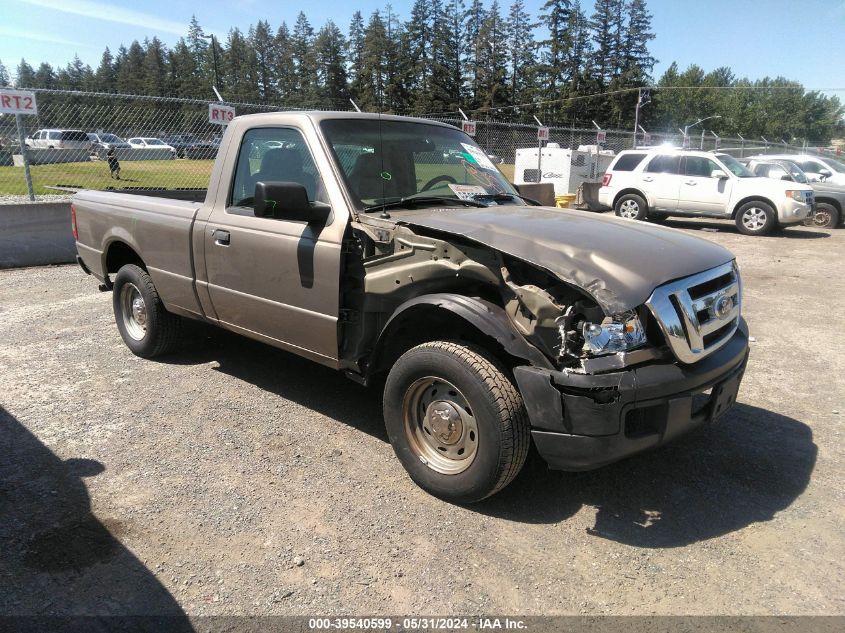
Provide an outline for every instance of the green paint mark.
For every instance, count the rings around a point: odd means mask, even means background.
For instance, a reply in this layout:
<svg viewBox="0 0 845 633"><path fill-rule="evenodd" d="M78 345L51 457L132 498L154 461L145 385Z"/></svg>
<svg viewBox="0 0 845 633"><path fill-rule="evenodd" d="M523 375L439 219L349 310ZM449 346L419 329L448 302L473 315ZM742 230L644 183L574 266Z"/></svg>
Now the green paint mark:
<svg viewBox="0 0 845 633"><path fill-rule="evenodd" d="M380 175L382 179L388 181L392 180L392 176L390 172L384 171L382 171Z"/></svg>

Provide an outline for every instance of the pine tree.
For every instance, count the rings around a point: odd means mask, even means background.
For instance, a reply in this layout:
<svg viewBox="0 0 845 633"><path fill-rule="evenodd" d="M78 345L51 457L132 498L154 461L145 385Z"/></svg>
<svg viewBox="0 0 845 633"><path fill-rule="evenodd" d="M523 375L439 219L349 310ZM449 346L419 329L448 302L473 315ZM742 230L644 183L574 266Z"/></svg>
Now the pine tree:
<svg viewBox="0 0 845 633"><path fill-rule="evenodd" d="M10 85L10 77L8 72L5 66L3 64L1 59L0 62L0 87L6 87Z"/></svg>
<svg viewBox="0 0 845 633"><path fill-rule="evenodd" d="M480 75L479 80L480 93L477 97L482 107L493 108L505 104L507 100L506 73L507 61L507 50L505 32L505 23L500 12L498 0L493 0L478 36L480 40L478 62Z"/></svg>
<svg viewBox="0 0 845 633"><path fill-rule="evenodd" d="M533 25L532 25L523 0L514 0L510 8L506 28L508 62L510 74L509 81L509 101L511 105L529 102L533 96L533 89L536 60L534 54L536 47L533 35Z"/></svg>
<svg viewBox="0 0 845 633"><path fill-rule="evenodd" d="M655 35L651 29L652 15L648 12L645 0L631 0L628 6L628 21L623 44L623 71L631 73L644 83L650 79L657 60L649 53L649 42L655 39Z"/></svg>
<svg viewBox="0 0 845 633"><path fill-rule="evenodd" d="M226 89L225 98L232 101L253 102L258 99L258 82L256 68L255 52L250 46L240 30L236 27L230 30L223 56L223 82Z"/></svg>
<svg viewBox="0 0 845 633"><path fill-rule="evenodd" d="M463 60L465 44L465 30L466 11L464 0L449 0L445 8L445 27L448 51L451 57L443 62L447 65L449 77L449 90L454 96L454 103L461 104L464 94L464 75Z"/></svg>
<svg viewBox="0 0 845 633"><path fill-rule="evenodd" d="M39 66L34 75L34 80L30 87L49 89L56 89L60 87L57 75L52 66L46 62L42 62Z"/></svg>
<svg viewBox="0 0 845 633"><path fill-rule="evenodd" d="M194 59L194 63L200 74L205 75L207 70L211 70L208 74L209 78L209 86L213 79L210 56L209 43L203 30L197 20L196 15L192 15L187 34L186 43Z"/></svg>
<svg viewBox="0 0 845 633"><path fill-rule="evenodd" d="M354 100L358 97L360 79L362 72L362 63L365 27L363 18L360 11L356 11L353 15L349 28L349 34L347 40L347 57L349 64L350 91Z"/></svg>
<svg viewBox="0 0 845 633"><path fill-rule="evenodd" d="M548 39L541 41L540 45L543 49L540 73L540 81L546 87L545 91L547 99L552 100L561 98L566 94L565 87L571 79L571 70L568 66L568 61L572 53L573 43L573 34L570 23L573 8L570 0L548 0L543 6L540 18L548 31Z"/></svg>
<svg viewBox="0 0 845 633"><path fill-rule="evenodd" d="M431 76L429 98L425 101L425 108L419 112L432 112L453 110L459 105L460 82L455 83L455 75L454 62L456 55L454 48L455 42L450 32L451 23L441 0L431 0Z"/></svg>
<svg viewBox="0 0 845 633"><path fill-rule="evenodd" d="M113 92L116 88L116 75L114 63L114 59L109 48L107 46L101 57L100 63L95 73L95 90L103 92Z"/></svg>
<svg viewBox="0 0 845 633"><path fill-rule="evenodd" d="M366 27L363 45L362 60L362 67L359 87L358 104L363 111L383 111L385 107L387 82L387 66L388 62L385 52L388 46L386 27L379 11L375 10L371 16Z"/></svg>
<svg viewBox="0 0 845 633"><path fill-rule="evenodd" d="M316 88L317 82L316 63L314 53L314 30L304 13L299 12L291 37L291 55L296 75L295 92L292 101L306 107L313 107L316 103Z"/></svg>
<svg viewBox="0 0 845 633"><path fill-rule="evenodd" d="M419 113L427 111L431 103L432 71L432 8L429 0L415 0L412 7L410 20L406 23L406 37L409 59L409 87L412 93L415 111Z"/></svg>
<svg viewBox="0 0 845 633"><path fill-rule="evenodd" d="M175 95L184 98L196 98L207 96L203 90L203 83L199 75L194 56L185 39L181 37L168 56L169 83Z"/></svg>
<svg viewBox="0 0 845 633"><path fill-rule="evenodd" d="M22 58L16 70L16 78L15 85L19 88L29 88L36 87L35 73L31 65Z"/></svg>
<svg viewBox="0 0 845 633"><path fill-rule="evenodd" d="M595 45L593 64L597 75L606 87L617 74L620 66L622 33L624 28L622 8L625 0L596 0L595 9L590 25Z"/></svg>
<svg viewBox="0 0 845 633"><path fill-rule="evenodd" d="M157 37L153 37L153 39L145 42L145 47L143 65L143 94L158 96L164 96L168 94L168 72L166 65L167 53L163 44Z"/></svg>
<svg viewBox="0 0 845 633"><path fill-rule="evenodd" d="M124 58L119 65L117 76L117 84L118 92L130 95L139 95L144 94L145 90L144 71L145 53L143 48L139 42L135 40L130 45Z"/></svg>
<svg viewBox="0 0 845 633"><path fill-rule="evenodd" d="M466 76L469 85L470 103L472 107L477 107L480 102L480 82L481 68L479 59L481 42L480 33L486 17L486 12L482 0L472 0L466 12L465 25L464 45L465 55L464 59Z"/></svg>
<svg viewBox="0 0 845 633"><path fill-rule="evenodd" d="M275 88L280 104L286 107L291 107L294 94L296 90L296 76L292 61L291 38L289 30L285 22L281 23L274 39L274 45L276 57L273 72L275 83Z"/></svg>
<svg viewBox="0 0 845 633"><path fill-rule="evenodd" d="M257 66L258 90L259 100L265 102L275 100L277 92L272 73L277 64L276 59L276 48L269 22L259 20L255 28L250 30L249 41L254 51Z"/></svg>
<svg viewBox="0 0 845 633"><path fill-rule="evenodd" d="M407 37L399 17L393 10L392 5L388 3L385 8L385 51L384 55L385 65L385 96L382 108L383 111L393 113L404 113L410 109L410 96L408 87L412 84L411 79L410 60Z"/></svg>
<svg viewBox="0 0 845 633"><path fill-rule="evenodd" d="M347 101L349 97L345 55L346 43L343 34L333 21L329 20L318 33L315 42L315 51L316 63L320 92L320 103L333 109L339 107Z"/></svg>

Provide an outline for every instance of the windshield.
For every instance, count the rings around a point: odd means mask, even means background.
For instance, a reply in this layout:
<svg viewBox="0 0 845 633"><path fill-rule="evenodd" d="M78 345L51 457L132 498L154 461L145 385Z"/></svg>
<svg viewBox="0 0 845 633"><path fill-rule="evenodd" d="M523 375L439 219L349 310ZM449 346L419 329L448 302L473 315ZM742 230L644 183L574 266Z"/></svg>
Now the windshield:
<svg viewBox="0 0 845 633"><path fill-rule="evenodd" d="M469 136L454 128L392 120L330 119L322 122L321 127L356 205L360 210L415 197L432 197L470 200L481 199L485 202L507 204L522 204L516 192L487 156Z"/></svg>
<svg viewBox="0 0 845 633"><path fill-rule="evenodd" d="M164 144L161 140L157 139L147 139L145 140L147 145L164 145Z"/></svg>
<svg viewBox="0 0 845 633"><path fill-rule="evenodd" d="M754 174L750 171L732 156L725 154L716 154L717 158L735 175L740 178L749 178L754 177Z"/></svg>
<svg viewBox="0 0 845 633"><path fill-rule="evenodd" d="M791 175L794 181L800 183L804 184L808 184L809 180L803 170L796 164L790 161L786 161L781 163L788 171Z"/></svg>
<svg viewBox="0 0 845 633"><path fill-rule="evenodd" d="M845 173L845 164L835 160L829 159L825 159L828 165L835 171L841 173Z"/></svg>
<svg viewBox="0 0 845 633"><path fill-rule="evenodd" d="M111 134L101 134L100 138L102 142L113 143L123 142L123 140L115 135Z"/></svg>

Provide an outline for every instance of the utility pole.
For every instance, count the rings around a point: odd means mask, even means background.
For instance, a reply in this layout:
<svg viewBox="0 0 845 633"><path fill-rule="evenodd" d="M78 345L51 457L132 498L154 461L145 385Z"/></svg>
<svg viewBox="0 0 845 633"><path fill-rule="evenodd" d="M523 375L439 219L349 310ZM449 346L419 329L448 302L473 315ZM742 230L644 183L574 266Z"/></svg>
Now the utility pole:
<svg viewBox="0 0 845 633"><path fill-rule="evenodd" d="M640 87L638 90L638 98L635 111L635 118L633 136L633 149L636 149L637 145L637 131L640 127L639 123L641 106L647 105L650 101L650 89Z"/></svg>

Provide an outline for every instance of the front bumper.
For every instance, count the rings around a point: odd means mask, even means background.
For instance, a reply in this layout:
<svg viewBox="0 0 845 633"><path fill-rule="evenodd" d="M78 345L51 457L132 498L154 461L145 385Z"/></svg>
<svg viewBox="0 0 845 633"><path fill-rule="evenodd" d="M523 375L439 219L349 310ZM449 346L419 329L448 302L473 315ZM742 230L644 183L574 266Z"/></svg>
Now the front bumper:
<svg viewBox="0 0 845 633"><path fill-rule="evenodd" d="M807 218L812 218L813 212L813 204L806 204L789 198L779 213L779 220L780 224L798 224L803 223Z"/></svg>
<svg viewBox="0 0 845 633"><path fill-rule="evenodd" d="M716 352L692 365L669 363L649 364L624 371L593 375L568 373L529 366L516 367L515 376L526 405L532 427L532 436L539 453L553 469L575 471L594 469L667 442L724 414L734 404L748 357L748 329L742 319L734 337Z"/></svg>

